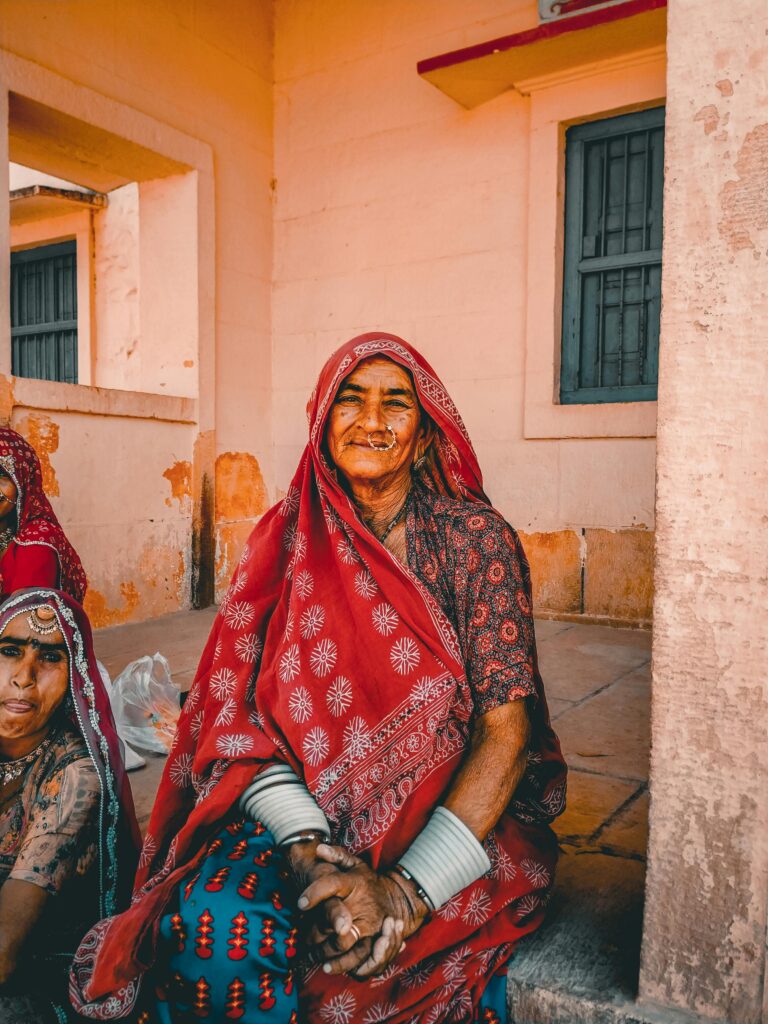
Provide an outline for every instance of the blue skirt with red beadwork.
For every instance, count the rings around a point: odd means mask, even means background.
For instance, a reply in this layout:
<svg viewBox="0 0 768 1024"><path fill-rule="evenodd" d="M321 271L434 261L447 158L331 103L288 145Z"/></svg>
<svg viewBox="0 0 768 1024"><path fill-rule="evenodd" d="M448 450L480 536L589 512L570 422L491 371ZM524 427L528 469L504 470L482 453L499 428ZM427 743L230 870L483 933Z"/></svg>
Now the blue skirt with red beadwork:
<svg viewBox="0 0 768 1024"><path fill-rule="evenodd" d="M270 833L257 823L239 821L226 826L211 844L199 872L180 887L173 909L162 920L158 959L145 983L143 1009L138 1018L139 1024L192 1024L199 1021L216 1024L242 1020L246 1024L315 1024L302 1016L300 1006L300 981L305 964L300 964L295 887L286 864ZM499 1024L506 1019L504 974L491 979L473 1019L484 1024Z"/></svg>

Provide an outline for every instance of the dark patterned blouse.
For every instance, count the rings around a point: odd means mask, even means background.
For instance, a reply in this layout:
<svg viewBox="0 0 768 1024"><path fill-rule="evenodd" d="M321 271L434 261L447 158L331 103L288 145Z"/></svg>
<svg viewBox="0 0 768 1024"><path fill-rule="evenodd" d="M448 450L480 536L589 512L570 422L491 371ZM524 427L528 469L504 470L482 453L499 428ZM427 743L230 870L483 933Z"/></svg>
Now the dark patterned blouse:
<svg viewBox="0 0 768 1024"><path fill-rule="evenodd" d="M13 789L5 794L0 805L0 886L8 879L16 879L42 887L53 897L47 904L34 939L35 960L52 956L62 960L63 970L69 965L63 954L70 954L98 915L98 880L93 874L98 868L97 845L97 822L100 789L98 775L90 759L84 740L68 727L58 727L52 740Z"/></svg>
<svg viewBox="0 0 768 1024"><path fill-rule="evenodd" d="M482 715L506 703L527 698L531 732L526 773L509 808L519 820L530 822L547 822L562 811L565 792L564 774L557 740L550 727L548 710L537 666L534 626L530 597L530 571L517 534L493 508L441 496L417 483L410 492L406 514L406 538L409 569L419 578L451 622L457 634L476 715Z"/></svg>

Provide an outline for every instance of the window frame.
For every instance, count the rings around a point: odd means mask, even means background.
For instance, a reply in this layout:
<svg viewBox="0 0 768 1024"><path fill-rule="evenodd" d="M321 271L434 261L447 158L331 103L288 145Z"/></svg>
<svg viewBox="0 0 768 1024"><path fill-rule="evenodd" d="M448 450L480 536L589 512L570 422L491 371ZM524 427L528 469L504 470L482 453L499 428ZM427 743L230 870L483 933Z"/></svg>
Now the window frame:
<svg viewBox="0 0 768 1024"><path fill-rule="evenodd" d="M79 311L81 300L79 293L79 264L80 256L77 238L73 237L53 242L41 242L23 249L11 251L11 282L13 278L13 264L34 263L54 260L63 256L73 256L71 286L73 294L75 310L75 317L67 320L57 320L11 327L11 374L31 380L42 380L54 383L75 385L79 382L80 372L80 322ZM27 339L39 334L53 334L74 331L74 380L66 380L59 376L53 378L32 376L21 374L13 366L13 341L18 338ZM8 305L13 320L12 300ZM61 373L61 367L57 358L57 370ZM14 294L11 290L11 301Z"/></svg>
<svg viewBox="0 0 768 1024"><path fill-rule="evenodd" d="M657 400L658 383L607 386L603 387L579 387L578 380L582 343L581 323L582 277L589 269L580 267L584 262L581 253L585 199L585 144L594 140L626 135L631 132L665 128L665 105L661 104L638 111L592 120L570 127L566 134L565 159L564 245L563 256L561 350L559 400L562 405L622 404L632 402L652 402ZM662 247L635 253L591 258L592 271L662 265ZM655 357L658 372L658 347ZM628 130L627 125L631 120L634 126ZM663 191L663 167L662 163L662 195Z"/></svg>

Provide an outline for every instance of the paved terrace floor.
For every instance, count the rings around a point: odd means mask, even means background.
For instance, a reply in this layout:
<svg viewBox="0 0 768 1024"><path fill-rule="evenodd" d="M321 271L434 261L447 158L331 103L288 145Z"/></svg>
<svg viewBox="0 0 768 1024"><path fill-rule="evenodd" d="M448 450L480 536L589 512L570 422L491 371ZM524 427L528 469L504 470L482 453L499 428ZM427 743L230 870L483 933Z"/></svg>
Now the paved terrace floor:
<svg viewBox="0 0 768 1024"><path fill-rule="evenodd" d="M648 808L647 786L649 745L651 636L648 632L539 620L536 626L541 669L552 715L570 769L568 808L555 825L563 852L547 925L538 935L522 944L510 970L510 1018L520 1024L559 1024L629 1017L636 989L640 942ZM215 613L214 609L170 615L150 622L99 630L95 649L113 677L132 659L158 651L167 657L175 680L184 689L188 689ZM130 775L141 826L145 829L165 758L147 755L147 766Z"/></svg>

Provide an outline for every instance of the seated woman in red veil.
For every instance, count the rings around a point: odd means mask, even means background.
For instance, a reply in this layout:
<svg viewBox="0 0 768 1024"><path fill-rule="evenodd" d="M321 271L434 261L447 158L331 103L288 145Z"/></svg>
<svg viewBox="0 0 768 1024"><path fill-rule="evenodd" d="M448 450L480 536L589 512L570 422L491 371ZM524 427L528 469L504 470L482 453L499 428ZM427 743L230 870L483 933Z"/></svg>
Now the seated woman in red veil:
<svg viewBox="0 0 768 1024"><path fill-rule="evenodd" d="M457 410L430 365L408 344L390 335L370 334L351 340L328 360L309 403L310 438L286 497L256 525L223 602L181 719L146 836L132 909L95 926L78 951L72 975L73 1004L91 1017L120 1018L135 1012L144 1024L188 1020L339 1024L472 1022L504 1020L504 968L518 940L541 925L558 851L550 823L564 808L566 771L551 723L537 663L528 566L517 535L486 498L475 453Z"/></svg>
<svg viewBox="0 0 768 1024"><path fill-rule="evenodd" d="M63 590L81 604L87 588L87 580L80 559L64 533L44 491L40 461L32 446L19 434L9 427L0 427L0 596L5 597L18 590L29 587L46 587Z"/></svg>

